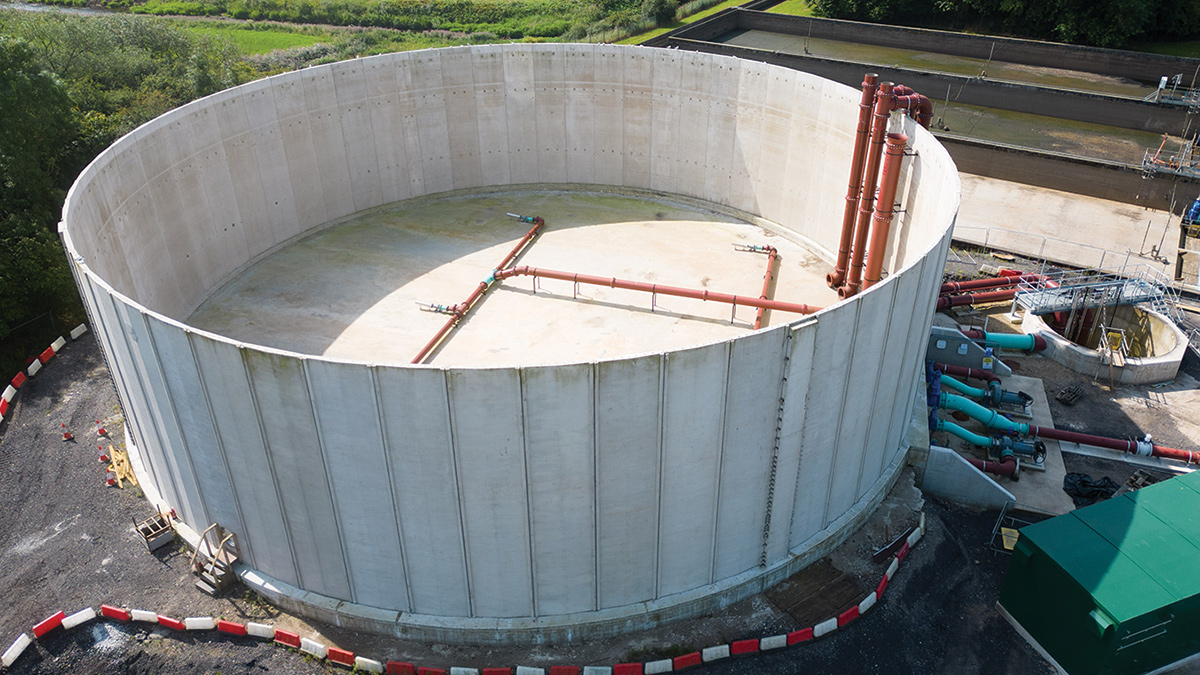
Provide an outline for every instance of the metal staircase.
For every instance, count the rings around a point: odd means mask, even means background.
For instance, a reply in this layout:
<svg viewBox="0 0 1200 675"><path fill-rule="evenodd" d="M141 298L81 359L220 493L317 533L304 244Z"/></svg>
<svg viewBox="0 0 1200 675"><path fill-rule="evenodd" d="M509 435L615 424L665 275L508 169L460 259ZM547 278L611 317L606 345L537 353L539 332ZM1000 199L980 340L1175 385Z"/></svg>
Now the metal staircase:
<svg viewBox="0 0 1200 675"><path fill-rule="evenodd" d="M194 575L198 577L195 586L209 595L217 596L229 587L236 578L232 565L240 558L236 535L227 531L217 523L213 523L203 533L191 559L191 568Z"/></svg>

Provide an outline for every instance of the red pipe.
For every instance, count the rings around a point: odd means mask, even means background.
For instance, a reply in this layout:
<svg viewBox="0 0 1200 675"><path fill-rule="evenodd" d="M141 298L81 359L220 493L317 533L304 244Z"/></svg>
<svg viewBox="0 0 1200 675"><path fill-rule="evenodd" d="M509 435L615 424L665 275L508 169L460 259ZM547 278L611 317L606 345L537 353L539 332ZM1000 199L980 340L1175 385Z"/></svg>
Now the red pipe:
<svg viewBox="0 0 1200 675"><path fill-rule="evenodd" d="M859 199L864 164L870 132L870 123L878 86L878 74L868 73L864 77L853 155L844 209L838 255L833 273L827 275L826 282L832 288L839 288L845 281L855 223L855 215Z"/></svg>
<svg viewBox="0 0 1200 675"><path fill-rule="evenodd" d="M1004 275L993 278L977 279L959 282L944 282L939 289L939 295L944 295L966 291L989 288L998 288L1018 285L1023 282L1036 282L1042 279L1042 275L1034 274L1023 274L1019 275Z"/></svg>
<svg viewBox="0 0 1200 675"><path fill-rule="evenodd" d="M748 306L801 314L812 314L823 308L804 304L790 303L761 298L757 298L675 287L567 272L529 267L517 267L498 271L493 275L497 281L516 276L532 276L536 278L549 278L579 283L668 295L737 305Z"/></svg>
<svg viewBox="0 0 1200 675"><path fill-rule="evenodd" d="M776 247L764 246L760 248L768 252L768 259L766 272L764 278L762 291L760 298L764 300L769 299L769 292L774 270L778 255ZM762 327L763 316L766 308L760 306L757 310L753 329L757 330Z"/></svg>
<svg viewBox="0 0 1200 675"><path fill-rule="evenodd" d="M995 302L1003 300L1010 300L1018 293L1016 288L972 294L939 296L937 303L937 309L942 310L954 307L972 305L979 303Z"/></svg>
<svg viewBox="0 0 1200 675"><path fill-rule="evenodd" d="M1017 466L1017 462L1016 458L1010 456L999 462L986 461L972 458L966 458L968 462L977 468L985 472L1003 476L1010 476L1015 473Z"/></svg>
<svg viewBox="0 0 1200 675"><path fill-rule="evenodd" d="M1188 463L1200 463L1200 452L1190 451L1155 445L1145 441L1121 440L1058 429L1029 425L1029 432L1032 436L1059 440L1108 448L1133 454L1149 455L1171 459Z"/></svg>
<svg viewBox="0 0 1200 675"><path fill-rule="evenodd" d="M885 140L886 130L893 104L893 84L889 82L881 82L877 91L870 142L858 204L858 210L848 277L845 284L839 288L839 298L848 298L857 293L861 285L863 263L871 218L873 213L876 188Z"/></svg>
<svg viewBox="0 0 1200 675"><path fill-rule="evenodd" d="M497 278L493 269L493 275L481 282L464 302L449 308L452 315L433 337L410 362L414 364L422 363L428 355L466 315ZM531 228L505 257L495 269L504 269L512 262L538 233L545 223L541 216L523 220L535 223Z"/></svg>
<svg viewBox="0 0 1200 675"><path fill-rule="evenodd" d="M935 362L931 364L935 369L947 375L957 375L961 377L965 377L999 383L1002 379L991 371Z"/></svg>
<svg viewBox="0 0 1200 675"><path fill-rule="evenodd" d="M929 129L933 115L933 107L931 101L927 97L904 85L896 85L893 90L896 101L893 109L903 109L923 127Z"/></svg>
<svg viewBox="0 0 1200 675"><path fill-rule="evenodd" d="M867 253L864 288L869 288L880 281L884 256L886 252L891 223L894 215L893 211L900 175L900 169L908 138L904 133L892 133L887 135L887 140L878 200L876 204L870 238L870 247Z"/></svg>

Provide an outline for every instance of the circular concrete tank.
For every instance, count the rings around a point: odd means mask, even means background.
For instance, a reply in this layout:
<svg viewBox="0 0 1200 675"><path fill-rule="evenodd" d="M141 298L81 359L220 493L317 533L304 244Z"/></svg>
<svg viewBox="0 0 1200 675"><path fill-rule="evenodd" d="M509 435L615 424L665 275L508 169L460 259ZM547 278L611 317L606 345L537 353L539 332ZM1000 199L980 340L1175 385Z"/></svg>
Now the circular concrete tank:
<svg viewBox="0 0 1200 675"><path fill-rule="evenodd" d="M1115 383L1127 385L1152 384L1174 380L1188 348L1187 336L1175 323L1158 312L1130 305L1107 309L1109 326L1124 332L1125 359L1114 360L1110 370L1110 359L1100 350L1101 326L1097 324L1077 341L1066 338L1039 315L1028 313L1022 319L1021 328L1024 333L1042 335L1047 344L1046 356L1077 372L1102 380L1111 376Z"/></svg>
<svg viewBox="0 0 1200 675"><path fill-rule="evenodd" d="M174 110L119 140L84 171L68 196L61 233L152 487L196 531L215 521L237 533L247 565L243 580L290 609L349 627L452 642L557 641L600 636L713 609L763 588L815 560L851 533L887 492L904 460L920 382L918 373L960 195L956 168L933 136L898 118L910 137L884 282L816 314L730 338L633 356L537 366L410 366L292 352L237 341L184 323L210 293L256 260L327 224L392 202L442 193L560 184L690 199L776 233L828 261L836 249L860 93L806 73L713 55L621 46L545 44L470 47L385 55L308 69L250 83Z"/></svg>

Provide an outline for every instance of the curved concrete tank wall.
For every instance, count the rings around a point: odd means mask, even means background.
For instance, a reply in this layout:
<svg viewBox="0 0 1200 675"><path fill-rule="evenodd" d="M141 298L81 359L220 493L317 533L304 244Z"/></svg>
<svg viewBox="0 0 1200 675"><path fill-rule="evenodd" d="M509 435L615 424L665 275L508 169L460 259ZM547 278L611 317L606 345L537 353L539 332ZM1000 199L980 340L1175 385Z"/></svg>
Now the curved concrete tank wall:
<svg viewBox="0 0 1200 675"><path fill-rule="evenodd" d="M549 182L611 185L695 197L758 219L827 257L836 247L859 93L803 72L705 54L603 45L506 45L393 54L312 68L246 84L168 113L118 141L85 170L68 197L61 231L127 415L128 429L164 502L197 531L215 521L238 533L253 585L291 608L346 625L451 641L550 641L606 634L721 606L783 577L843 540L884 495L902 463L920 363L960 193L955 166L933 137L904 119L915 156L905 161L887 279L869 291L798 322L695 348L614 360L541 367L482 369L341 362L242 344L180 323L213 287L250 262L316 226L381 204L442 191Z"/></svg>

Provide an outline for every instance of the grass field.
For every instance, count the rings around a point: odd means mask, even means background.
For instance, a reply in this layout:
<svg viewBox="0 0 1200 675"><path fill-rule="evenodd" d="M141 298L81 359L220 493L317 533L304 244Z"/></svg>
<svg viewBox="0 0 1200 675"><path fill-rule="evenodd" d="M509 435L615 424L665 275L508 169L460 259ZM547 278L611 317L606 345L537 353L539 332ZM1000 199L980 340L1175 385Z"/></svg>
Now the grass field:
<svg viewBox="0 0 1200 675"><path fill-rule="evenodd" d="M783 2L768 9L767 12L798 16L813 16L813 9L806 0L784 0Z"/></svg>
<svg viewBox="0 0 1200 675"><path fill-rule="evenodd" d="M727 0L719 4L664 27L659 28L620 40L616 44L639 44L675 29L699 20L728 8L743 4L747 0Z"/></svg>
<svg viewBox="0 0 1200 675"><path fill-rule="evenodd" d="M247 54L265 54L275 50L301 46L308 46L319 43L332 41L332 36L296 32L282 27L274 28L266 28L249 24L222 24L215 22L202 22L198 23L182 22L178 25L188 30L228 39L233 42Z"/></svg>

